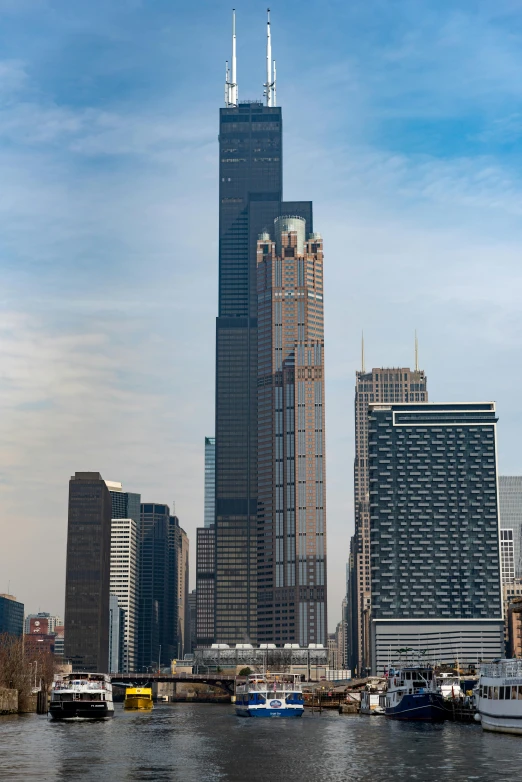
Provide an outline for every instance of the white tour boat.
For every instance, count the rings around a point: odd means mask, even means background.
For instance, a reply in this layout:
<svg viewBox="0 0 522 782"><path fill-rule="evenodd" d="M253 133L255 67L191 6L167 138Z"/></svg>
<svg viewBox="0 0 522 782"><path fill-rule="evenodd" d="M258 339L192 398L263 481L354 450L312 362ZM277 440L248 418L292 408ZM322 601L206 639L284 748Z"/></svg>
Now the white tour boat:
<svg viewBox="0 0 522 782"><path fill-rule="evenodd" d="M458 699L464 696L461 686L461 679L458 673L443 672L439 672L436 677L436 681L439 691L444 699Z"/></svg>
<svg viewBox="0 0 522 782"><path fill-rule="evenodd" d="M49 709L50 714L53 719L102 719L114 716L114 709L111 679L107 674L97 673L76 672L71 674L56 675L52 685Z"/></svg>
<svg viewBox="0 0 522 782"><path fill-rule="evenodd" d="M385 693L385 680L378 678L372 678L365 686L364 690L361 692L360 707L360 714L375 715L384 714L385 710L379 697Z"/></svg>
<svg viewBox="0 0 522 782"><path fill-rule="evenodd" d="M475 703L477 710L476 718L480 720L484 730L522 735L522 659L506 659L481 666L479 681L475 691Z"/></svg>
<svg viewBox="0 0 522 782"><path fill-rule="evenodd" d="M236 712L237 716L282 718L301 717L304 711L304 702L301 684L299 675L283 673L250 674L246 682L236 686Z"/></svg>

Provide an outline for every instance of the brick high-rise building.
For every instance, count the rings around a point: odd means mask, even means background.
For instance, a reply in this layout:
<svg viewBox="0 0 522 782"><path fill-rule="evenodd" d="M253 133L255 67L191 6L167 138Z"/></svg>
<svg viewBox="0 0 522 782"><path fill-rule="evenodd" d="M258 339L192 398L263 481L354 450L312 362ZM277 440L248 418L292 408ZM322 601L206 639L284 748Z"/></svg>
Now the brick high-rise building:
<svg viewBox="0 0 522 782"><path fill-rule="evenodd" d="M69 506L66 567L66 584L64 624L65 628L65 658L71 662L75 671L107 672L109 661L109 604L110 582L111 512L112 507L110 493L100 473L76 472L69 482Z"/></svg>
<svg viewBox="0 0 522 782"><path fill-rule="evenodd" d="M258 569L258 639L265 642L306 644L327 642L324 398L323 249L321 235L308 231L304 218L283 216L275 219L271 233L261 233L257 244L258 294L258 517L259 524Z"/></svg>
<svg viewBox="0 0 522 782"><path fill-rule="evenodd" d="M234 27L232 69L225 88L225 107L220 110L219 146L219 311L216 326L216 481L215 534L216 548L215 571L215 641L228 643L257 641L257 325L256 244L258 235L280 215L289 214L304 217L309 234L313 231L311 202L282 202L282 111L276 105L275 82L268 73L265 87L266 105L258 101L241 103L238 99Z"/></svg>
<svg viewBox="0 0 522 782"><path fill-rule="evenodd" d="M375 368L366 373L364 366L356 374L355 401L355 436L354 493L355 532L351 542L350 564L352 569L349 579L351 604L349 612L353 626L348 630L350 640L350 667L362 674L364 668L369 667L370 642L369 627L371 605L370 560L370 522L368 496L369 488L368 443L368 404L379 403L423 402L428 400L427 379L424 370L404 368Z"/></svg>

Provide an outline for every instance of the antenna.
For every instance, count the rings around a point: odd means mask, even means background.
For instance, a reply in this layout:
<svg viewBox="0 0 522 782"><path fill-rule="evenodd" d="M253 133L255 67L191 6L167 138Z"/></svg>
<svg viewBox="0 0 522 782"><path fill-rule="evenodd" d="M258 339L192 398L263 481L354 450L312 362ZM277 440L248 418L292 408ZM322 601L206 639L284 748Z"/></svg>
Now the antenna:
<svg viewBox="0 0 522 782"><path fill-rule="evenodd" d="M419 371L418 358L418 345L417 332L415 329L415 371Z"/></svg>
<svg viewBox="0 0 522 782"><path fill-rule="evenodd" d="M364 334L362 331L361 348L361 369L362 373L365 373L365 355L364 338Z"/></svg>
<svg viewBox="0 0 522 782"><path fill-rule="evenodd" d="M270 13L270 9L267 9L267 36L266 59L266 82L264 85L264 94L266 98L266 104L268 107L272 107L276 105L276 69L275 60L272 62L271 34ZM273 80L272 77L272 64L273 66Z"/></svg>
<svg viewBox="0 0 522 782"><path fill-rule="evenodd" d="M237 106L238 100L238 90L236 78L236 40L235 17L235 9L232 9L232 50L231 71L227 60L226 65L225 98L225 106L229 107L233 107Z"/></svg>

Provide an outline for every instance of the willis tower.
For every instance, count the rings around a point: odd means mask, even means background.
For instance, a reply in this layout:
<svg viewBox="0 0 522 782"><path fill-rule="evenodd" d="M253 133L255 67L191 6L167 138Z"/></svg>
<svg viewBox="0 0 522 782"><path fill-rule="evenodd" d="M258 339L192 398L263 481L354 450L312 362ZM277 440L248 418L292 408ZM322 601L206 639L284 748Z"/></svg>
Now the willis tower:
<svg viewBox="0 0 522 782"><path fill-rule="evenodd" d="M258 592L270 601L271 576L265 577L264 569L267 558L263 552L265 535L271 536L270 525L266 528L258 507L258 384L266 382L258 376L258 329L257 244L259 235L272 229L277 218L288 215L304 219L307 232L313 232L312 202L283 202L282 190L282 111L276 104L276 75L271 53L270 16L267 27L267 71L263 102L239 102L236 69L235 12L233 18L231 67L226 63L225 107L220 110L219 145L219 312L216 323L216 388L215 577L215 641L219 643L258 642Z"/></svg>

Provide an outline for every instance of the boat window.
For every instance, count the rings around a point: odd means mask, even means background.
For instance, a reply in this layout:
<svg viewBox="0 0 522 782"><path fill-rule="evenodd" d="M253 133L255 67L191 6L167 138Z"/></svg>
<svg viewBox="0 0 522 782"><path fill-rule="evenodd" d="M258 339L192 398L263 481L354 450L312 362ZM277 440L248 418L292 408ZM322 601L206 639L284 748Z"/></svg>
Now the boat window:
<svg viewBox="0 0 522 782"><path fill-rule="evenodd" d="M518 690L517 698L520 700L522 700L522 686L520 686L516 689Z"/></svg>
<svg viewBox="0 0 522 782"><path fill-rule="evenodd" d="M516 700L518 697L518 691L520 688L516 686L512 686L511 689L511 698L512 700Z"/></svg>
<svg viewBox="0 0 522 782"><path fill-rule="evenodd" d="M499 688L497 687L493 687L493 698L494 700L498 700L499 698Z"/></svg>
<svg viewBox="0 0 522 782"><path fill-rule="evenodd" d="M504 700L505 698L505 687L501 686L499 689L499 700Z"/></svg>

